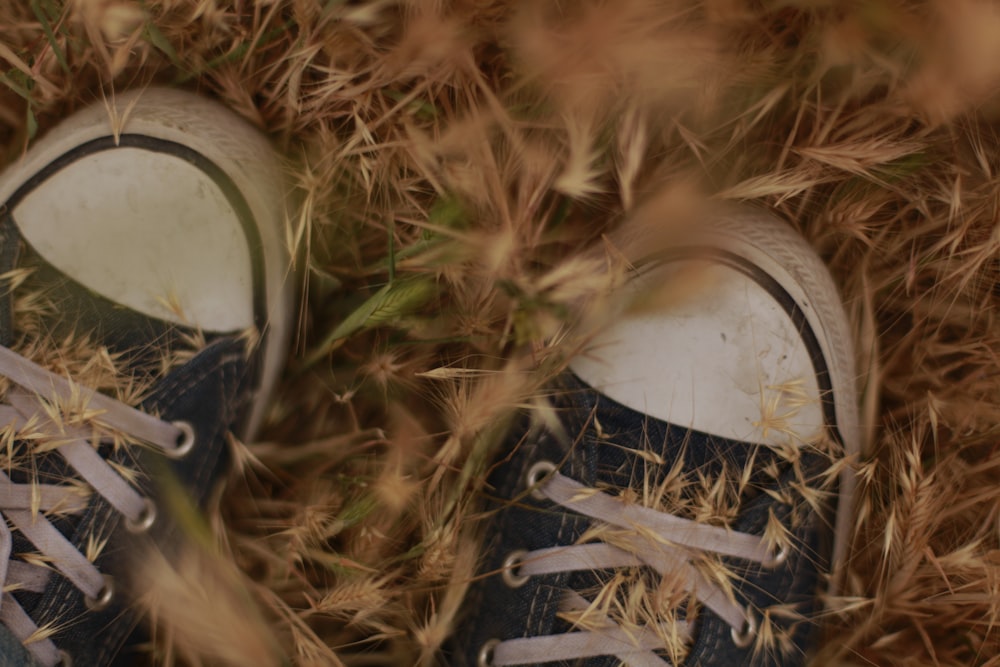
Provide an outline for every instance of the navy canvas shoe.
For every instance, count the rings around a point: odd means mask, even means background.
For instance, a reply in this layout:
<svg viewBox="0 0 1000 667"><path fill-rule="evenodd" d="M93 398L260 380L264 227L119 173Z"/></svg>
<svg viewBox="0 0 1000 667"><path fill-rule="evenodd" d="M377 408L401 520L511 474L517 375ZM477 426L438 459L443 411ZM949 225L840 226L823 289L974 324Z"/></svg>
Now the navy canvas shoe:
<svg viewBox="0 0 1000 667"><path fill-rule="evenodd" d="M831 587L833 564L844 561L853 480L844 458L857 451L860 439L851 338L838 294L821 260L790 227L766 214L741 210L724 212L703 232L664 252L640 259L624 290L622 312L554 386L552 402L564 428L561 434L522 426L490 477L493 512L487 535L482 577L472 584L446 663L463 666L550 665L735 667L745 665L801 665L812 648L822 596ZM680 284L687 295L665 308L650 308L659 286L676 296Z"/></svg>
<svg viewBox="0 0 1000 667"><path fill-rule="evenodd" d="M0 176L0 429L0 513L0 665L99 665L132 661L121 652L137 625L132 575L137 545L151 541L168 546L178 529L160 495L162 477L172 477L199 504L217 486L229 460L227 434L249 438L263 417L262 407L283 363L290 323L289 260L283 238L287 192L277 159L265 138L222 106L179 91L147 90L95 105L63 121Z"/></svg>

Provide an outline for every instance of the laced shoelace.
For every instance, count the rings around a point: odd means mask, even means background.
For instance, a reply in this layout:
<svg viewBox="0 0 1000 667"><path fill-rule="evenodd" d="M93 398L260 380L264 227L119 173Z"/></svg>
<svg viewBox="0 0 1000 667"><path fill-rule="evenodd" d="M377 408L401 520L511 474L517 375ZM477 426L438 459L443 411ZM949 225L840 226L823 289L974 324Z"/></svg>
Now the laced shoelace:
<svg viewBox="0 0 1000 667"><path fill-rule="evenodd" d="M95 611L109 606L114 596L114 583L47 519L47 515L81 514L88 505L86 494L81 494L81 479L124 517L126 528L136 533L147 531L156 520L156 505L129 484L94 448L100 439L94 428L55 423L49 415L50 405L59 400L84 405L87 413L98 418L100 423L138 441L148 443L170 458L181 458L195 445L194 429L186 422L167 422L94 391L85 390L0 345L0 373L12 383L5 404L0 404L0 424L17 434L27 426L35 433L52 434L54 447L47 455L58 454L78 477L61 484L16 483L0 470L0 510L6 520L0 522L0 620L28 649L36 660L45 667L71 663L71 657L58 649L11 594L14 590L42 593L56 570L84 594L87 607ZM48 562L49 567L12 558L13 537L8 523L18 530L39 552L38 562Z"/></svg>
<svg viewBox="0 0 1000 667"><path fill-rule="evenodd" d="M716 584L708 581L691 562L691 552L710 552L754 562L765 568L777 567L788 558L785 548L776 553L761 537L707 525L634 504L586 486L558 472L553 463L542 460L530 468L525 482L535 498L548 500L601 524L622 530L626 537L616 537L615 544L596 542L509 553L503 564L502 578L509 587L521 587L535 576L572 572L646 566L660 574L675 577L705 607L713 611L732 628L731 637L738 647L747 648L755 639L758 624L750 609L739 606ZM663 636L672 634L685 641L690 640L690 624L685 620L670 623L674 627L624 629L605 616L595 620L603 625L599 629L506 640L492 639L481 647L478 660L480 667L498 667L574 660L602 656L614 656L632 667L662 667L669 664L654 652L663 649ZM587 611L591 604L575 591L566 590L560 602L560 611Z"/></svg>

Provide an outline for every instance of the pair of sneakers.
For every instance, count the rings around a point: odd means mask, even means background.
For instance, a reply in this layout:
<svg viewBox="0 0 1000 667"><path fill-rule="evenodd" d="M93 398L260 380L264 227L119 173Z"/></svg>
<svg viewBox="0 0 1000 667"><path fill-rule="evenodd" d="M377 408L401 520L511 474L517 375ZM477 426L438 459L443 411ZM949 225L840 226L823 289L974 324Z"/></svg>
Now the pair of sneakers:
<svg viewBox="0 0 1000 667"><path fill-rule="evenodd" d="M851 481L839 462L858 445L850 340L837 294L821 262L793 231L769 216L741 211L720 216L709 235L639 261L625 292L633 295L704 272L713 289L664 312L627 313L563 374L553 394L562 429L519 428L490 479L495 507L487 532L483 573L471 587L460 628L442 661L462 665L584 664L689 665L798 664L809 648L820 596L843 549ZM91 107L64 121L0 176L0 375L5 376L0 418L4 440L0 455L0 665L102 665L128 660L122 650L142 633L129 595L143 543L158 543L167 553L178 529L162 479L174 478L196 504L204 502L228 465L227 434L253 438L286 354L293 296L284 232L287 190L267 140L216 104L179 91L147 90Z"/></svg>

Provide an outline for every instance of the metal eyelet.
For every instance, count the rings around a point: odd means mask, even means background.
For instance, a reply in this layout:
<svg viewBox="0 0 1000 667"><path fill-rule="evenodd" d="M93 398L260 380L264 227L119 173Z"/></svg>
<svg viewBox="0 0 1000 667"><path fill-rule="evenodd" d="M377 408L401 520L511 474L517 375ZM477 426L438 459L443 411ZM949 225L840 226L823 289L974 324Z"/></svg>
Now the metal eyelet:
<svg viewBox="0 0 1000 667"><path fill-rule="evenodd" d="M494 667L493 661L495 648L501 643L499 639L491 639L483 644L478 654L477 663L477 667Z"/></svg>
<svg viewBox="0 0 1000 667"><path fill-rule="evenodd" d="M181 432L175 448L163 451L168 458L179 459L187 455L193 448L195 444L196 438L194 430L191 424L186 421L179 420L171 422Z"/></svg>
<svg viewBox="0 0 1000 667"><path fill-rule="evenodd" d="M530 575L523 575L518 573L523 557L528 551L522 550L517 550L510 553L505 559L502 565L501 578L507 586L511 588L519 588L529 581Z"/></svg>
<svg viewBox="0 0 1000 667"><path fill-rule="evenodd" d="M749 607L745 609L745 618L743 626L737 631L736 627L731 629L731 634L732 640L738 648L746 648L750 646L756 637L758 628L756 620Z"/></svg>
<svg viewBox="0 0 1000 667"><path fill-rule="evenodd" d="M114 581L111 575L103 575L104 584L98 592L95 598L85 597L85 604L90 611L100 611L109 606L114 596Z"/></svg>
<svg viewBox="0 0 1000 667"><path fill-rule="evenodd" d="M526 475L526 487L531 490L531 497L540 500L545 500L546 498L538 488L544 479L557 470L556 466L552 462L545 460L537 462L531 466Z"/></svg>
<svg viewBox="0 0 1000 667"><path fill-rule="evenodd" d="M72 657L67 651L63 650L59 650L58 653L59 657L59 661L57 664L58 667L72 667L73 663Z"/></svg>
<svg viewBox="0 0 1000 667"><path fill-rule="evenodd" d="M157 508L154 502L148 498L144 498L144 505L137 518L133 520L126 517L125 522L125 526L128 531L134 534L140 534L149 530L155 522L157 515Z"/></svg>
<svg viewBox="0 0 1000 667"><path fill-rule="evenodd" d="M761 567L768 569L774 569L784 564L787 560L790 554L790 547L787 545L782 545L778 553L768 560L761 563Z"/></svg>

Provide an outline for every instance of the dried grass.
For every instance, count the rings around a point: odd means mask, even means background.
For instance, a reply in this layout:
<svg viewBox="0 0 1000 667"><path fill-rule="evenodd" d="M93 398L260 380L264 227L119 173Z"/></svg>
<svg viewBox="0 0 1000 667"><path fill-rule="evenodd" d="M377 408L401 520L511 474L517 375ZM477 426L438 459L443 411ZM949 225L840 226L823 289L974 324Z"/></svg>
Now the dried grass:
<svg viewBox="0 0 1000 667"><path fill-rule="evenodd" d="M270 134L289 157L303 204L287 235L302 257L303 307L296 346L262 443L248 445L217 524L218 550L235 590L250 591L289 662L297 664L432 664L474 570L475 495L511 408L534 405L541 421L551 421L539 388L581 345L581 333L599 319L618 255L582 252L630 212L643 213L655 225L692 193L760 203L795 223L829 263L845 298L857 339L871 452L865 460L851 566L818 665L987 665L1000 653L1000 406L998 279L1000 152L997 50L1000 13L977 0L784 0L631 0L583 3L410 0L230 2L210 0L34 0L0 5L0 142L8 160L69 111L101 96L153 82L187 86L218 98ZM218 612L180 597L157 608L176 656L237 664L242 658L209 653L192 626ZM255 639L255 623L229 628L232 642ZM676 185L675 198L657 203L656 194Z"/></svg>

